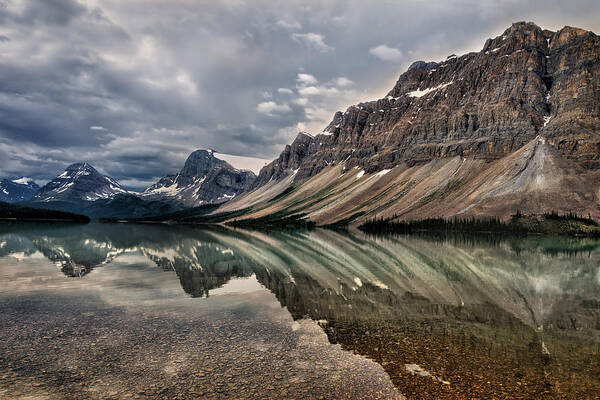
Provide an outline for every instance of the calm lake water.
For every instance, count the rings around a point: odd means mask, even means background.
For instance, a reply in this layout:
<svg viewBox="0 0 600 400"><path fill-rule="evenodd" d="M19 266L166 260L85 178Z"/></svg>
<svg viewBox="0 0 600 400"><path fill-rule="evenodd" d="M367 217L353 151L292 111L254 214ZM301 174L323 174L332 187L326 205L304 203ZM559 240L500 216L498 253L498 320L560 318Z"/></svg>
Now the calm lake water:
<svg viewBox="0 0 600 400"><path fill-rule="evenodd" d="M56 224L2 224L0 228L0 398L170 398L408 399L592 399L600 397L600 241L561 238L401 237L374 238L358 234L318 230L307 232L256 232L171 226L115 224L64 225Z"/></svg>

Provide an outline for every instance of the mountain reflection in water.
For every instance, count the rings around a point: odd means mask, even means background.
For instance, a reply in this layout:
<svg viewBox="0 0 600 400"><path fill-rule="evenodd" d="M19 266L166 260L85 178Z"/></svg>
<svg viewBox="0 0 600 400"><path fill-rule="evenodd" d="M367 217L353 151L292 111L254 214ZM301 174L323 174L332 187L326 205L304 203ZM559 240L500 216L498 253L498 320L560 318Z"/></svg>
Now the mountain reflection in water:
<svg viewBox="0 0 600 400"><path fill-rule="evenodd" d="M267 233L170 226L106 224L73 225L4 225L0 233L0 257L26 258L38 252L53 263L68 277L86 279L86 275L123 255L138 254L145 256L161 269L175 272L184 291L192 297L207 297L236 278L254 278L273 293L295 320L309 318L319 323L331 343L340 343L343 349L369 357L383 367L401 393L410 398L596 398L600 393L600 252L597 241L562 238L400 237L376 238L324 230Z"/></svg>

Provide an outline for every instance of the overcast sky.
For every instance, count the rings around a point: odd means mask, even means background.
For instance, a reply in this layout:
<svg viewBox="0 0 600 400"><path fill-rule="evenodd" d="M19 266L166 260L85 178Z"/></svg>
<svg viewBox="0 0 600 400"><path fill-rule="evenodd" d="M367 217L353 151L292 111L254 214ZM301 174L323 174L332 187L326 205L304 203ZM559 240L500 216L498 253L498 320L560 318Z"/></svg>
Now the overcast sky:
<svg viewBox="0 0 600 400"><path fill-rule="evenodd" d="M272 159L302 130L318 134L328 123L335 112L358 102L383 97L410 63L416 60L443 60L448 55L480 50L487 38L497 36L514 21L527 20L554 31L568 24L600 33L600 1L481 0L345 1L127 0L0 0L0 177L29 176L41 183L52 178L73 162L86 161L130 188L143 188L161 176L179 170L188 154L198 148L213 148L222 153Z"/></svg>

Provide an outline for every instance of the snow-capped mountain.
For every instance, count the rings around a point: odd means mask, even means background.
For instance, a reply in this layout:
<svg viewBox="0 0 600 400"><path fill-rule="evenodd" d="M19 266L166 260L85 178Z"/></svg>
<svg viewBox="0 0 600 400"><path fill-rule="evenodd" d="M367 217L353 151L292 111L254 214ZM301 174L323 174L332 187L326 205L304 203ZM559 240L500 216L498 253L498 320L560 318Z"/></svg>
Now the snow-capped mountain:
<svg viewBox="0 0 600 400"><path fill-rule="evenodd" d="M34 181L26 177L22 177L17 179L2 179L0 182L0 201L12 203L30 200L37 192L40 188Z"/></svg>
<svg viewBox="0 0 600 400"><path fill-rule="evenodd" d="M67 167L65 171L40 189L38 193L30 200L33 202L40 202L44 203L55 202L69 202L73 203L90 202L100 199L109 198L118 194L130 193L113 179L107 176L100 174L97 170L87 163L76 163Z"/></svg>
<svg viewBox="0 0 600 400"><path fill-rule="evenodd" d="M257 177L253 172L246 170L238 170L226 161L216 157L213 150L196 150L189 156L180 172L174 175L165 176L155 184L149 187L141 194L143 199L160 200L169 200L176 201L190 207L206 204L213 204L226 202L249 188Z"/></svg>

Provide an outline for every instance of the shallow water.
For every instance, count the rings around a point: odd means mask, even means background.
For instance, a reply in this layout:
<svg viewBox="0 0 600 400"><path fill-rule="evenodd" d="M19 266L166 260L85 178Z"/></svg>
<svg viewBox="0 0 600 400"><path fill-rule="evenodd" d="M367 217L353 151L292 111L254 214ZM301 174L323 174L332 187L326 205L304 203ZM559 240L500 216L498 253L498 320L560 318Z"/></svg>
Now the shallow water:
<svg viewBox="0 0 600 400"><path fill-rule="evenodd" d="M64 225L50 224L3 224L0 233L0 398L369 398L452 399L477 398L546 398L583 399L600 397L600 242L561 238L401 237L373 238L358 234L326 231L266 233L171 226L115 224Z"/></svg>

